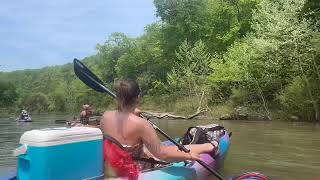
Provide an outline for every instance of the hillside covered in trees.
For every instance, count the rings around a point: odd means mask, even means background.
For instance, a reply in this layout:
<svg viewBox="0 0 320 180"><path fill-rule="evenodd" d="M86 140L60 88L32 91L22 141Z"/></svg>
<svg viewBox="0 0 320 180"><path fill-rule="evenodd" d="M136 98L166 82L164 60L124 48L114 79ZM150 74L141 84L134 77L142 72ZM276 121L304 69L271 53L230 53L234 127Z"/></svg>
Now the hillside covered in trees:
<svg viewBox="0 0 320 180"><path fill-rule="evenodd" d="M320 121L320 2L315 0L183 0L154 0L157 15L161 20L145 27L144 34L136 38L131 38L120 32L116 32L109 36L105 43L96 45L97 53L82 60L85 64L111 87L116 79L136 79L140 84L144 97L143 105L154 110L185 112L198 107L201 98L202 105L212 109L222 105L233 108L242 106L263 112L267 117L272 118L272 112L281 112L289 116L293 115L308 121ZM88 88L74 76L72 63L61 66L51 67L34 70L27 70L4 73L0 71L0 109L9 113L14 113L24 108L33 112L56 112L77 113L83 103L92 103L96 110L101 111L113 104L113 100Z"/></svg>

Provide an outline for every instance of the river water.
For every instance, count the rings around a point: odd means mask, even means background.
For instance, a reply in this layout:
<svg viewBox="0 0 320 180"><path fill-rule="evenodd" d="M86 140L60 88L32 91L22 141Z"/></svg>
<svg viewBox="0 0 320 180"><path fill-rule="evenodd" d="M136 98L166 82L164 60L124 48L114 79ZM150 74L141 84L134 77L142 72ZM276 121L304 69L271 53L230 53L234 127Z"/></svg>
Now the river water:
<svg viewBox="0 0 320 180"><path fill-rule="evenodd" d="M226 128L233 133L231 140L231 145L228 156L223 167L220 171L223 176L227 177L248 171L258 171L270 176L271 178L281 180L320 180L320 128L319 124L315 124L299 122L280 122L258 121L224 121L202 120L166 120L163 119L154 121L161 129L173 137L181 136L189 126L202 125L212 123L218 123ZM43 115L39 116L33 116L33 123L17 123L13 120L6 118L0 118L0 177L11 171L15 170L16 162L16 158L12 156L12 150L18 145L19 139L23 132L34 129L65 126L62 124L55 124L54 121L58 119L71 119L72 116L66 115Z"/></svg>

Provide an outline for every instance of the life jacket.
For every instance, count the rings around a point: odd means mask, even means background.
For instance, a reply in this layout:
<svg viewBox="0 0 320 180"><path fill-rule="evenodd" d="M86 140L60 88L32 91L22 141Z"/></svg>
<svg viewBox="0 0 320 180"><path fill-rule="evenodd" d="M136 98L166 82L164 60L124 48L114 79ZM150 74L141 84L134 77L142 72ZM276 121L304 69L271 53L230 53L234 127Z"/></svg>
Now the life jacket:
<svg viewBox="0 0 320 180"><path fill-rule="evenodd" d="M21 120L22 119L29 117L29 114L25 113L22 113L20 116Z"/></svg>
<svg viewBox="0 0 320 180"><path fill-rule="evenodd" d="M85 110L85 115L80 117L80 122L83 124L88 124L89 120L92 115L93 114L91 110Z"/></svg>
<svg viewBox="0 0 320 180"><path fill-rule="evenodd" d="M86 111L88 110L85 111L86 113L84 117L85 119L89 119L92 115L92 111L90 110Z"/></svg>

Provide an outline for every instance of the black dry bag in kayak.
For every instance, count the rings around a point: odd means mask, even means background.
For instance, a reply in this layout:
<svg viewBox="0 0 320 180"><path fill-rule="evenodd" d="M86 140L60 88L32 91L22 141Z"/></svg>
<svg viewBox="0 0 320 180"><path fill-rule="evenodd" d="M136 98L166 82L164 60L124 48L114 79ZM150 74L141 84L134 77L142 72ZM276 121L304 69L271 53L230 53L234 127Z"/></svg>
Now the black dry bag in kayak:
<svg viewBox="0 0 320 180"><path fill-rule="evenodd" d="M200 144L207 143L215 139L217 140L225 133L224 128L224 127L214 124L211 125L203 126L189 127L187 131L181 139L179 139L179 142L184 145L193 144Z"/></svg>

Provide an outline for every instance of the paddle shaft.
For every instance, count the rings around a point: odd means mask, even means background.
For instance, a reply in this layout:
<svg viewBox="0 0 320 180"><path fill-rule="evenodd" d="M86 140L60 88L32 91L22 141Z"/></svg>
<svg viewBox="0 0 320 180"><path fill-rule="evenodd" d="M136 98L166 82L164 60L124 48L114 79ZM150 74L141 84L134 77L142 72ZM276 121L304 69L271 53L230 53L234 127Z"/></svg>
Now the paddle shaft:
<svg viewBox="0 0 320 180"><path fill-rule="evenodd" d="M114 98L116 98L116 94L115 94L102 84L99 82L103 82L97 77L83 64L78 60L76 59L74 59L74 66L76 74L79 78L82 81L88 86L96 90L97 89L93 88L91 83L94 82L96 86L97 85L103 90L98 92L102 92L106 93ZM190 152L190 150L185 148L183 145L178 143L174 140L168 135L158 127L149 120L147 119L150 124L152 125L155 130L167 138L167 139L178 147L178 149L186 153ZM215 175L218 179L222 180L226 180L212 168L208 166L205 162L200 160L195 160L210 172ZM85 75L85 77L89 79L91 82L89 83L87 79L83 79L83 76L81 76L77 73L83 73L80 75ZM84 71L88 71L88 73L86 72Z"/></svg>

